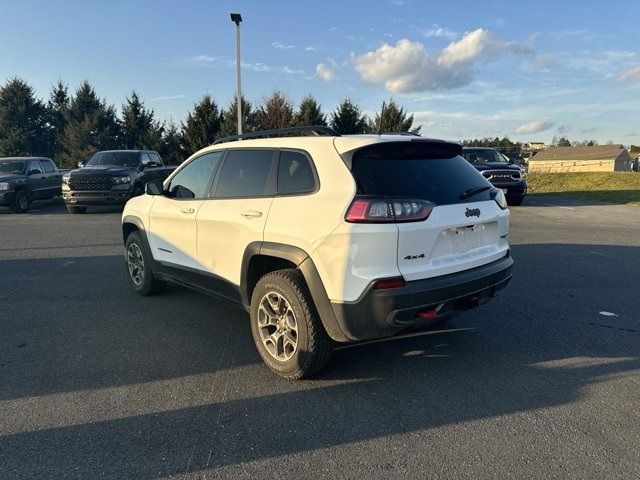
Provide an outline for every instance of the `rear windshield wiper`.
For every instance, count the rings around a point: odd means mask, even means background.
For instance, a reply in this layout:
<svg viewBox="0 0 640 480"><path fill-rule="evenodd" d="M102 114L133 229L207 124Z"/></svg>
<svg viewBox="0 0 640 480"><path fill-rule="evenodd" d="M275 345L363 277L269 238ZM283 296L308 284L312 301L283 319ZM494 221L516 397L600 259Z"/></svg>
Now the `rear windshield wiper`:
<svg viewBox="0 0 640 480"><path fill-rule="evenodd" d="M477 186L479 187L474 187L462 193L459 197L460 200L464 200L479 193L483 192L492 188L494 187L490 186Z"/></svg>

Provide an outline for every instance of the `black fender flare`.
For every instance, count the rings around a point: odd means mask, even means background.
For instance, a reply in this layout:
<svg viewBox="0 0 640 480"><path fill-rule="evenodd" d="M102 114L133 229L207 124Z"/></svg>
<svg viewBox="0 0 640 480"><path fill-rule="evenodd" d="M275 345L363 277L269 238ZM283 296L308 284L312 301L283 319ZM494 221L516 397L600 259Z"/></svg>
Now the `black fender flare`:
<svg viewBox="0 0 640 480"><path fill-rule="evenodd" d="M341 329L321 278L313 261L303 249L290 245L271 242L253 242L246 246L241 267L240 294L243 305L248 309L250 302L248 291L248 276L251 259L257 255L269 256L289 261L294 264L302 274L308 287L318 313L325 329L333 340L339 342L346 342L351 341Z"/></svg>

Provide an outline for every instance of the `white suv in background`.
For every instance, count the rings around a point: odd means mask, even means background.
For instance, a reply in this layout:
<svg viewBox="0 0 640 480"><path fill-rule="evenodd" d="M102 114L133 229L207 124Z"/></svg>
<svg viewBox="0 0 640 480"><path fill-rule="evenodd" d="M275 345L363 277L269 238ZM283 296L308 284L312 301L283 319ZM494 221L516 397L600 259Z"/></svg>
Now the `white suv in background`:
<svg viewBox="0 0 640 480"><path fill-rule="evenodd" d="M145 195L131 199L124 209L122 223L130 285L141 295L157 293L168 280L238 302L249 312L254 341L263 361L280 376L299 379L318 371L329 361L335 342L350 342L389 336L447 318L485 302L506 286L511 277L512 262L507 241L509 213L502 191L495 188L461 156L460 144L404 135L366 135L342 136L325 127L303 127L245 135L225 138L191 156L167 180L148 182Z"/></svg>

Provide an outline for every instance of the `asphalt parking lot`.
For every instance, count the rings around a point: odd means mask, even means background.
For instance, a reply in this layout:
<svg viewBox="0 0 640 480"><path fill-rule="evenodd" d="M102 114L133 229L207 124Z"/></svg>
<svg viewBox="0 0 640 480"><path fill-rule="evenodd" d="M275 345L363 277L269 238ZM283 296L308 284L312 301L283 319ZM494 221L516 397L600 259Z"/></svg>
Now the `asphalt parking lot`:
<svg viewBox="0 0 640 480"><path fill-rule="evenodd" d="M420 335L341 348L319 378L301 382L284 381L266 370L254 349L246 314L236 307L176 286L161 296L141 299L130 290L125 274L117 210L71 216L60 203L35 205L27 216L0 211L0 478L318 478L640 478L640 208L531 196L522 207L512 208L511 241L516 262L513 281L506 291L492 302Z"/></svg>

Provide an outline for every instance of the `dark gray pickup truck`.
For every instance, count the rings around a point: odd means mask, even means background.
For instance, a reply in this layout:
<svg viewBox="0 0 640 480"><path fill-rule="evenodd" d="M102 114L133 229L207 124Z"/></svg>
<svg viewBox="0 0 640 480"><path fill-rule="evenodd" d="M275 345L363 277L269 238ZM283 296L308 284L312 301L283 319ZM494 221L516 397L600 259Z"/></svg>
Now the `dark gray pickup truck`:
<svg viewBox="0 0 640 480"><path fill-rule="evenodd" d="M17 213L24 213L28 211L29 205L33 200L49 199L61 195L61 175L51 158L43 157L8 157L0 159L0 206L7 206Z"/></svg>
<svg viewBox="0 0 640 480"><path fill-rule="evenodd" d="M120 206L125 204L130 198L144 193L145 184L150 181L159 179L163 180L177 167L173 166L164 166L158 153L154 151L138 150L115 150L98 152L84 164L79 164L79 168L64 174L62 178L62 195L70 214L84 213L89 206Z"/></svg>

